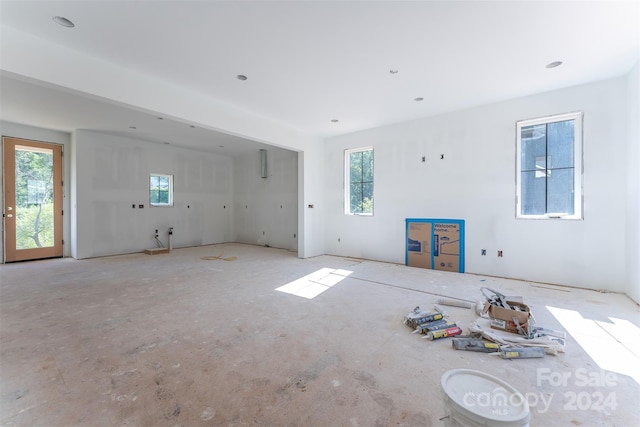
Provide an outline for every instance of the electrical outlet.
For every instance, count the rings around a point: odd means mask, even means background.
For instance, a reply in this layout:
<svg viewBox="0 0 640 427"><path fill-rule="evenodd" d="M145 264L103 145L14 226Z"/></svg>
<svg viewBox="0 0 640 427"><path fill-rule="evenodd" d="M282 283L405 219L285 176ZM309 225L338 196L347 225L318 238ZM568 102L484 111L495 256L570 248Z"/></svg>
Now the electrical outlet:
<svg viewBox="0 0 640 427"><path fill-rule="evenodd" d="M136 205L134 204L132 204L132 208L135 209L136 207Z"/></svg>
<svg viewBox="0 0 640 427"><path fill-rule="evenodd" d="M498 250L498 257L503 257L503 252L502 250Z"/></svg>
<svg viewBox="0 0 640 427"><path fill-rule="evenodd" d="M481 249L481 254L482 256L486 256L486 249Z"/></svg>
<svg viewBox="0 0 640 427"><path fill-rule="evenodd" d="M144 204L139 204L138 207L139 209L143 209L144 208Z"/></svg>

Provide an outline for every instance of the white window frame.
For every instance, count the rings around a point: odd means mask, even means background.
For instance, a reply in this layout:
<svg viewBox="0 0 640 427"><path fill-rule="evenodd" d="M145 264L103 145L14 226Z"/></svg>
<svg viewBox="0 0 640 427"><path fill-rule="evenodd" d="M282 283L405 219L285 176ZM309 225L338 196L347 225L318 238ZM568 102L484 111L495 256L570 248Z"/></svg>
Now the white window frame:
<svg viewBox="0 0 640 427"><path fill-rule="evenodd" d="M582 187L583 181L583 112L574 112L526 120L518 121L516 125L516 218L521 219L552 219L575 220L583 219L583 191ZM522 175L521 168L522 143L521 139L523 127L535 125L546 124L574 119L574 214L548 212L540 215L522 214L522 184L521 179Z"/></svg>
<svg viewBox="0 0 640 427"><path fill-rule="evenodd" d="M173 207L173 175L169 174L157 173L150 173L149 178L149 202L150 206L157 207ZM151 184L151 179L154 177L167 178L168 180L169 191L168 192L168 203L156 203L152 202L151 193L152 189Z"/></svg>
<svg viewBox="0 0 640 427"><path fill-rule="evenodd" d="M351 154L361 152L369 151L374 152L374 146L366 146L368 147L363 147L351 149L346 149L344 152L344 207L345 215L356 216L372 216L375 209L373 204L371 213L363 213L351 212L350 208L351 204L350 201L351 197L350 162L350 158ZM373 176L375 181L375 156L374 154ZM372 203L375 204L375 196ZM373 190L375 194L375 184Z"/></svg>

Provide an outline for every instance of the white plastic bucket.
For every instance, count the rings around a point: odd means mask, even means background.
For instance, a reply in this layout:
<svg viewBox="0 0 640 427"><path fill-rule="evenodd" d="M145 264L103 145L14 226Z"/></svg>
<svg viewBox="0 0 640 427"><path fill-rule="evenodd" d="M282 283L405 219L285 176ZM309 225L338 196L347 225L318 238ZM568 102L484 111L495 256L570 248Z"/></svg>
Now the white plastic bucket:
<svg viewBox="0 0 640 427"><path fill-rule="evenodd" d="M456 369L445 372L441 379L441 385L443 390L446 412L444 420L446 427L529 427L530 413L528 404L524 396L513 387L500 379L482 372L469 369Z"/></svg>

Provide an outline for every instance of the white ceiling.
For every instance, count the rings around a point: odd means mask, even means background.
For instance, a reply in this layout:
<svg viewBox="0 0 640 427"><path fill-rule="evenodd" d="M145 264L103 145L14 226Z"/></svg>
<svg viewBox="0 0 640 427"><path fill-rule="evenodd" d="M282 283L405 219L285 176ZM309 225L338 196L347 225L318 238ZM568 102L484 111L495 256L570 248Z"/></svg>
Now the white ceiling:
<svg viewBox="0 0 640 427"><path fill-rule="evenodd" d="M0 75L0 117L6 121L61 131L70 132L75 129L92 130L118 136L131 138L234 156L240 155L267 147L266 145L228 134L203 128L195 123L175 120L167 117L94 97L40 83L36 84L17 78Z"/></svg>
<svg viewBox="0 0 640 427"><path fill-rule="evenodd" d="M314 137L326 137L447 112L626 74L640 58L639 1L409 1L80 1L0 1L1 24L168 83L284 125ZM124 110L122 105L61 88L48 86L5 73L0 82L1 119L69 131L78 128L128 134L155 141L185 144L216 151L220 145L242 147L238 139L184 120L157 120L163 111ZM63 28L52 21L57 14L76 23L73 29ZM557 60L564 61L562 66L549 70L544 65ZM248 76L246 81L237 80L238 73Z"/></svg>

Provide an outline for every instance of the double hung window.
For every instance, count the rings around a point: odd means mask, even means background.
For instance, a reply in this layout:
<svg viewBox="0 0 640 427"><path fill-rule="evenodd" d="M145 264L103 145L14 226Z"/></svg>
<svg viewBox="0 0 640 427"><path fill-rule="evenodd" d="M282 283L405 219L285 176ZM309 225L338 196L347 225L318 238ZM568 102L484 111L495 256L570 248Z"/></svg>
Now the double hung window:
<svg viewBox="0 0 640 427"><path fill-rule="evenodd" d="M151 206L173 206L173 175L161 174L150 174L150 187L149 193Z"/></svg>

